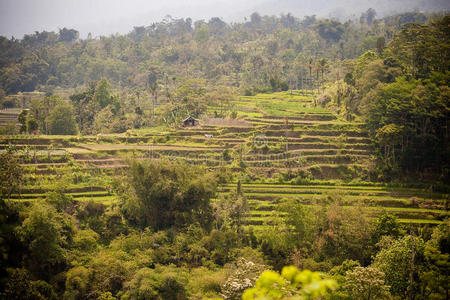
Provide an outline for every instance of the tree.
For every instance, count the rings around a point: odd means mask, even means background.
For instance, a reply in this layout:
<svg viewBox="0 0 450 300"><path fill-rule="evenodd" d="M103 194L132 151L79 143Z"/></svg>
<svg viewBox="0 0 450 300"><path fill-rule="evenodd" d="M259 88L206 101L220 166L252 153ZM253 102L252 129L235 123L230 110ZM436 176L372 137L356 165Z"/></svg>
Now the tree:
<svg viewBox="0 0 450 300"><path fill-rule="evenodd" d="M59 30L59 37L60 41L67 42L71 42L77 39L79 35L79 32L74 29L68 29L64 27L64 28Z"/></svg>
<svg viewBox="0 0 450 300"><path fill-rule="evenodd" d="M48 117L48 121L49 129L50 134L58 135L73 135L77 134L77 125L75 120L74 113L72 105L68 104L60 104L53 109Z"/></svg>
<svg viewBox="0 0 450 300"><path fill-rule="evenodd" d="M148 79L147 83L153 97L152 100L152 112L154 118L155 108L155 104L157 103L158 91L158 73L156 69L154 68L152 68L149 73L148 75Z"/></svg>
<svg viewBox="0 0 450 300"><path fill-rule="evenodd" d="M403 231L402 226L399 222L397 218L393 215L385 213L377 218L375 221L375 228L372 234L373 244L378 243L383 236L392 236L393 238L397 238L404 234L404 229Z"/></svg>
<svg viewBox="0 0 450 300"><path fill-rule="evenodd" d="M371 26L377 14L375 10L376 9L370 8L365 12L365 17L368 25Z"/></svg>
<svg viewBox="0 0 450 300"><path fill-rule="evenodd" d="M218 17L214 17L210 19L208 23L208 27L212 34L217 35L223 35L227 26L227 24L219 18Z"/></svg>
<svg viewBox="0 0 450 300"><path fill-rule="evenodd" d="M321 37L327 41L332 42L330 41L336 42L340 40L342 35L344 31L343 25L339 22L335 20L331 20L327 19L314 23L314 27L318 32Z"/></svg>
<svg viewBox="0 0 450 300"><path fill-rule="evenodd" d="M390 299L389 286L385 285L384 280L384 273L374 268L368 267L361 267L357 266L352 270L347 272L345 276L345 284L344 288L348 293L351 296L355 299L363 299L367 300L376 299Z"/></svg>
<svg viewBox="0 0 450 300"><path fill-rule="evenodd" d="M448 279L448 271L450 268L449 249L450 241L450 228L447 219L447 221L440 225L435 227L430 239L426 244L424 254L429 267L426 271L420 274L420 280L425 283L421 291L421 298L440 299L448 298L450 287L450 283Z"/></svg>
<svg viewBox="0 0 450 300"><path fill-rule="evenodd" d="M335 202L321 210L317 209L315 212L317 222L316 228L320 228L314 243L315 248L315 253L325 255L331 259L335 264L339 264L345 260L350 259L359 261L363 264L369 263L373 253L370 244L372 228L373 224L370 220L366 210L360 204L350 208L344 208L339 202L339 196L329 195Z"/></svg>
<svg viewBox="0 0 450 300"><path fill-rule="evenodd" d="M18 229L18 233L22 242L26 245L28 252L25 262L28 269L38 278L42 278L48 280L54 275L63 269L66 262L66 249L70 246L73 236L75 230L70 219L64 215L59 213L50 205L40 203L32 206L27 217Z"/></svg>
<svg viewBox="0 0 450 300"><path fill-rule="evenodd" d="M208 28L207 24L203 24L198 28L196 28L194 33L194 37L197 42L201 44L205 43L209 40L210 34L209 28Z"/></svg>
<svg viewBox="0 0 450 300"><path fill-rule="evenodd" d="M262 19L260 15L256 12L253 12L250 17L250 22L255 25L259 25L261 23Z"/></svg>
<svg viewBox="0 0 450 300"><path fill-rule="evenodd" d="M32 133L37 132L37 131L39 127L37 120L34 118L29 118L27 121L27 127L28 133Z"/></svg>
<svg viewBox="0 0 450 300"><path fill-rule="evenodd" d="M0 199L8 199L8 207L10 204L10 198L12 193L18 192L23 183L24 170L21 166L19 160L17 156L11 153L5 152L0 153Z"/></svg>
<svg viewBox="0 0 450 300"><path fill-rule="evenodd" d="M245 196L242 192L238 191L226 196L221 198L213 203L213 208L215 220L215 226L217 230L223 230L228 227L235 228L237 232L241 232L241 227L245 214L249 211L247 200Z"/></svg>
<svg viewBox="0 0 450 300"><path fill-rule="evenodd" d="M30 112L34 119L35 118L37 122L41 132L47 134L49 133L47 118L54 107L60 104L64 104L64 100L60 96L55 95L51 96L47 96L42 99L33 99L31 103Z"/></svg>
<svg viewBox="0 0 450 300"><path fill-rule="evenodd" d="M44 281L40 280L33 280L31 274L25 269L10 269L9 272L7 281L4 290L0 292L0 296L2 299L21 300L43 300L47 299L54 300L58 299L58 298L52 286L48 283Z"/></svg>
<svg viewBox="0 0 450 300"><path fill-rule="evenodd" d="M7 274L12 270L10 269L21 265L22 259L25 249L18 236L16 230L21 221L20 210L20 206L16 204L10 205L5 202L4 199L0 199L0 272L0 278L4 279L0 281L0 298L4 297L1 292L2 290L6 290L5 285L6 284L5 279L12 274Z"/></svg>
<svg viewBox="0 0 450 300"><path fill-rule="evenodd" d="M70 299L77 298L75 299L91 298L100 299L101 295L105 295L106 292L110 292L114 296L123 289L125 282L131 278L137 272L136 264L132 262L126 262L120 255L121 251L117 251L117 249L106 249L98 252L91 256L89 261L82 266L76 266L68 270L66 280L65 296Z"/></svg>
<svg viewBox="0 0 450 300"><path fill-rule="evenodd" d="M322 87L324 84L324 74L328 69L328 63L327 59L323 58L319 60L319 62L318 66L321 73L321 81Z"/></svg>
<svg viewBox="0 0 450 300"><path fill-rule="evenodd" d="M91 82L84 91L80 93L74 94L70 96L70 100L71 100L75 108L76 116L76 120L80 130L84 134L93 132L93 124L96 116L101 109L101 107L98 101L94 101L94 95L96 91L97 84L95 82Z"/></svg>
<svg viewBox="0 0 450 300"><path fill-rule="evenodd" d="M383 37L378 37L376 43L376 47L378 55L382 55L385 47L385 38Z"/></svg>
<svg viewBox="0 0 450 300"><path fill-rule="evenodd" d="M111 89L110 84L108 80L104 78L103 78L97 83L93 99L95 101L99 104L102 109L113 102L113 98L111 94Z"/></svg>
<svg viewBox="0 0 450 300"><path fill-rule="evenodd" d="M180 227L193 222L198 222L204 225L208 225L212 218L210 200L215 193L217 182L213 173L206 173L200 168L183 164L176 164L165 161L156 161L132 161L127 175L125 184L121 187L123 202L122 206L125 216L132 222L142 228L149 226L156 230L176 226Z"/></svg>
<svg viewBox="0 0 450 300"><path fill-rule="evenodd" d="M254 285L256 280L267 267L267 266L252 262L245 259L241 257L236 260L235 265L235 269L231 275L227 278L226 282L222 285L221 290L221 296L225 299L242 299L242 295L246 289L250 288Z"/></svg>
<svg viewBox="0 0 450 300"><path fill-rule="evenodd" d="M307 64L309 71L309 86L312 93L313 87L312 70L314 66L314 59L311 57L309 57L308 60L308 64Z"/></svg>
<svg viewBox="0 0 450 300"><path fill-rule="evenodd" d="M396 161L395 148L398 145L402 142L402 133L405 127L394 124L388 124L377 130L375 137L377 141L384 149L385 159L385 163L389 165L395 165Z"/></svg>
<svg viewBox="0 0 450 300"><path fill-rule="evenodd" d="M121 129L119 128L115 128L119 125L127 126L126 120L119 120L120 117L114 114L114 108L112 105L108 105L97 113L96 117L95 115L94 126L95 132L100 133L106 133L117 132L117 129ZM124 131L119 131L120 133Z"/></svg>
<svg viewBox="0 0 450 300"><path fill-rule="evenodd" d="M446 138L447 132L444 119L450 115L450 111L444 103L446 98L443 88L448 77L447 73L439 75L433 72L428 80L418 80L404 76L397 77L394 82L383 85L377 84L370 86L364 91L369 102L367 112L368 117L366 121L370 132L378 146L383 169L388 172L393 171L404 173L417 173L430 170L440 174L443 166L448 160L448 156L442 156L446 151ZM386 59L383 64L395 64L395 61ZM369 67L377 63L373 62Z"/></svg>
<svg viewBox="0 0 450 300"><path fill-rule="evenodd" d="M125 299L187 299L187 291L184 289L187 282L188 276L187 272L180 268L175 268L171 266L159 266L155 269L143 268L137 271L131 280L125 283Z"/></svg>
<svg viewBox="0 0 450 300"><path fill-rule="evenodd" d="M280 210L286 214L285 219L286 227L294 229L290 231L290 240L294 241L296 247L303 250L310 249L314 241L314 224L313 211L308 207L306 207L294 200L288 200L280 205Z"/></svg>
<svg viewBox="0 0 450 300"><path fill-rule="evenodd" d="M65 292L64 294L65 298L70 298L79 299L86 295L90 281L89 283L90 270L83 266L78 266L68 270L66 274L65 288Z"/></svg>
<svg viewBox="0 0 450 300"><path fill-rule="evenodd" d="M24 108L20 114L19 113L18 120L21 125L19 131L20 133L24 133L28 132L27 123L29 112L29 110L25 109Z"/></svg>
<svg viewBox="0 0 450 300"><path fill-rule="evenodd" d="M424 241L420 238L408 235L398 240L394 240L385 237L380 243L383 247L376 255L373 262L372 267L376 268L385 274L385 283L390 286L390 292L394 295L400 296L405 299L414 299L413 295L419 293L421 289L420 274L425 271L424 251L425 245Z"/></svg>
<svg viewBox="0 0 450 300"><path fill-rule="evenodd" d="M205 96L206 92L206 81L202 79L191 79L187 80L177 88L176 95L179 101L177 107L193 117L198 117L207 109Z"/></svg>

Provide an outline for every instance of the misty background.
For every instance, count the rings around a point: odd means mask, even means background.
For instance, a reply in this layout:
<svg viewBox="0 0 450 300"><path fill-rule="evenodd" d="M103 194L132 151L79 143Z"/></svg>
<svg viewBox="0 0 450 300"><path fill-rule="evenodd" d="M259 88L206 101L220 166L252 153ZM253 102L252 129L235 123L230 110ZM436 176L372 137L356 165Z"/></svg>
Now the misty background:
<svg viewBox="0 0 450 300"><path fill-rule="evenodd" d="M290 13L298 18L306 15L333 18L343 21L350 19L358 19L361 13L372 7L377 11L377 17L414 10L425 12L445 10L450 10L450 0L253 0L249 1L237 0L146 0L32 0L0 0L0 35L8 37L22 38L24 34L29 34L38 31L55 31L64 27L76 29L80 32L80 37L86 37L90 32L93 37L118 33L122 34L130 32L134 26L148 26L155 22L161 22L168 14L174 18L191 18L195 21L202 19L208 20L212 17L219 17L228 22L243 22L252 12L257 12L262 15L277 15Z"/></svg>

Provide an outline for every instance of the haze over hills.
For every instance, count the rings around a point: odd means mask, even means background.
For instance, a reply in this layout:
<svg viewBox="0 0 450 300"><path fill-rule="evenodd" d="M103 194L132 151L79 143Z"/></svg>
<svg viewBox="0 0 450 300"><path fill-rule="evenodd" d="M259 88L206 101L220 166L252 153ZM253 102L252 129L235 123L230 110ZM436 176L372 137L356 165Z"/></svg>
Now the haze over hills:
<svg viewBox="0 0 450 300"><path fill-rule="evenodd" d="M321 17L328 17L337 18L343 21L349 18L359 17L361 13L370 8L374 8L377 12L377 16L381 17L390 14L414 10L425 11L429 11L450 10L450 2L443 0L433 0L429 1L419 0L396 1L384 0L300 0L272 0L255 7L255 10L263 14L271 14L290 13L297 16L314 15Z"/></svg>
<svg viewBox="0 0 450 300"><path fill-rule="evenodd" d="M154 22L158 22L168 15L177 18L208 19L212 17L220 17L229 22L235 22L243 20L255 11L263 15L276 15L290 13L298 17L309 15L336 18L343 21L349 18L358 18L361 13L372 7L376 10L379 18L388 14L414 10L429 11L450 10L450 2L445 0L401 0L397 1L381 0L370 1L364 0L263 0L244 1L232 0L227 1L219 0L212 1L200 0L184 1L172 0L161 2L153 1L135 0L127 1L127 5L120 1L114 0L110 1L104 0L95 1L81 0L69 0L65 1L49 0L37 1L21 0L2 0L0 4L0 35L19 38L35 31L55 31L59 28L66 27L77 29L82 37L86 37L90 31L94 36L107 35L118 33L128 33L135 26L149 25Z"/></svg>

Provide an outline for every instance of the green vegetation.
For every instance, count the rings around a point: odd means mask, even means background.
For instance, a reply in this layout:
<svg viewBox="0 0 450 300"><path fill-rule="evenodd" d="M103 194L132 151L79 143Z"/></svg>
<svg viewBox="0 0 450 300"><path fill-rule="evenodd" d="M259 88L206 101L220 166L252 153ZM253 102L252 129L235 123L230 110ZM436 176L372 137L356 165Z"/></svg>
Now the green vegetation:
<svg viewBox="0 0 450 300"><path fill-rule="evenodd" d="M336 107L348 119L352 119L354 115L360 115L364 120L369 133L377 148L378 167L382 179L389 181L398 176L407 176L448 180L448 167L449 163L447 121L450 115L448 94L449 78L448 46L449 34L445 29L450 21L449 15L426 24L409 23L401 28L387 46L380 48L378 52L368 51L352 62L345 79L335 82L325 94L330 106Z"/></svg>
<svg viewBox="0 0 450 300"><path fill-rule="evenodd" d="M217 186L216 178L211 176L205 176L204 171L195 167L173 165L166 163L149 161L149 163L143 163L133 162L130 167L129 174L122 182L123 186L119 186L120 194L125 198L123 206L124 214L129 220L132 223L138 224L143 229L147 227L157 230L165 229L174 226L181 227L186 224L199 223L208 226L211 218L210 198L214 196L216 184ZM128 177L129 183L125 184Z"/></svg>
<svg viewBox="0 0 450 300"><path fill-rule="evenodd" d="M289 297L296 296L302 298L320 298L329 295L329 291L334 290L337 285L335 281L331 279L322 279L320 274L307 271L308 270L300 272L297 268L290 266L282 269L281 276L277 273L272 271L264 271L255 283L255 287L250 289L246 290L242 297L243 300L260 299L283 299Z"/></svg>
<svg viewBox="0 0 450 300"><path fill-rule="evenodd" d="M307 17L301 20L289 15L278 17L252 15L249 21L228 25L218 18L194 23L189 19L171 19L146 27L135 27L131 34L81 40L76 30L64 28L57 33L37 32L20 40L0 38L0 105L5 108L0 115L0 169L0 299L422 299L446 299L449 289L449 249L448 122L449 117L448 16L413 13L377 19L373 8L361 15L360 24ZM190 115L200 123L195 127L181 122Z"/></svg>

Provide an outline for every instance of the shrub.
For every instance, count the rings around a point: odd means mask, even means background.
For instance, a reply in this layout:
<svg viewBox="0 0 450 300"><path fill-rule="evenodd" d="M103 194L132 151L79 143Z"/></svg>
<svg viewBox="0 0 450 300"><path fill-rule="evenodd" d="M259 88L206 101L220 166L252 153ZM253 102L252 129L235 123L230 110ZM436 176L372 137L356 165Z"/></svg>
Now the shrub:
<svg viewBox="0 0 450 300"><path fill-rule="evenodd" d="M187 287L191 295L195 297L197 296L200 298L205 297L218 297L222 286L226 280L226 274L225 270L212 271L204 267L199 267L201 268L192 269L190 273L188 286Z"/></svg>
<svg viewBox="0 0 450 300"><path fill-rule="evenodd" d="M233 273L228 277L226 281L223 285L221 289L221 296L227 299L240 299L244 291L249 288L253 286L257 278L267 267L263 265L254 263L243 258L239 258L236 263Z"/></svg>
<svg viewBox="0 0 450 300"><path fill-rule="evenodd" d="M283 299L291 297L301 299L321 299L330 295L337 287L336 281L332 279L327 279L320 273L307 270L300 271L295 266L290 266L288 267L284 267L280 275L279 273L272 271L264 271L256 282L255 287L246 290L242 297L243 300L262 299Z"/></svg>

